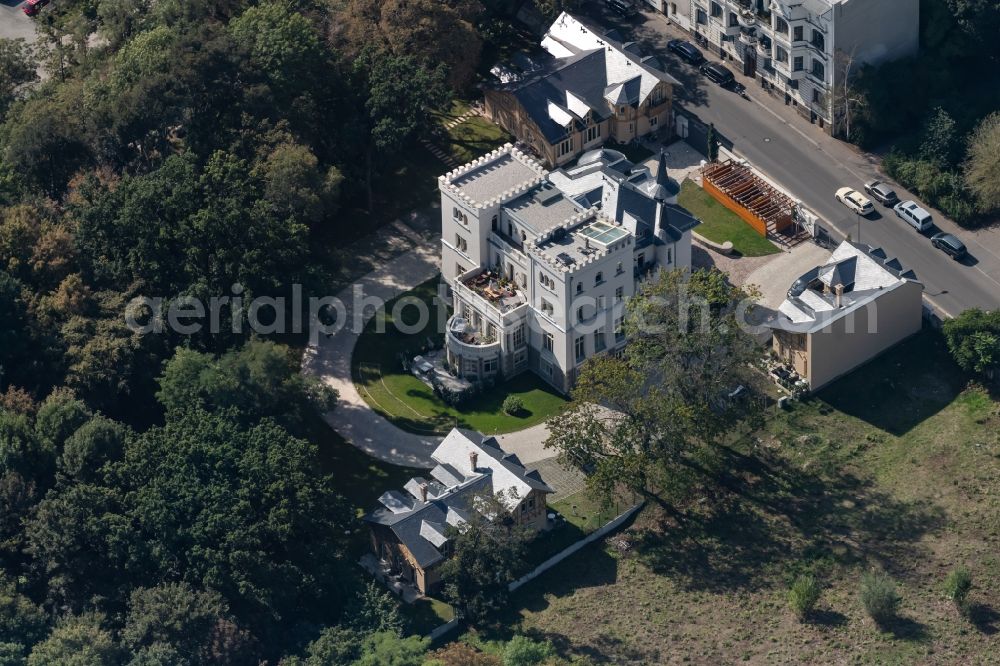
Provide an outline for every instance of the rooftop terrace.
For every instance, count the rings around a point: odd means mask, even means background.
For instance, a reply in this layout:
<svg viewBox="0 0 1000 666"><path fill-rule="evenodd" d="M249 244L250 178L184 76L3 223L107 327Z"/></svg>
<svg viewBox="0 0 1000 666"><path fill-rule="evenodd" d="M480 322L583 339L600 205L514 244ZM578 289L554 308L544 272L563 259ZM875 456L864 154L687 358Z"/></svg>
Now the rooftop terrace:
<svg viewBox="0 0 1000 666"><path fill-rule="evenodd" d="M551 183L547 182L529 191L508 204L505 209L510 216L536 233L540 234L568 220L575 214L583 210L580 206L565 196Z"/></svg>
<svg viewBox="0 0 1000 666"><path fill-rule="evenodd" d="M470 203L482 206L508 199L540 184L544 178L546 173L543 167L527 155L509 144L488 154L441 177L441 181L450 189Z"/></svg>
<svg viewBox="0 0 1000 666"><path fill-rule="evenodd" d="M630 243L630 232L613 224L602 216L594 216L575 227L557 229L546 238L534 244L535 252L553 266L565 272L572 271L608 254L609 248L620 242Z"/></svg>

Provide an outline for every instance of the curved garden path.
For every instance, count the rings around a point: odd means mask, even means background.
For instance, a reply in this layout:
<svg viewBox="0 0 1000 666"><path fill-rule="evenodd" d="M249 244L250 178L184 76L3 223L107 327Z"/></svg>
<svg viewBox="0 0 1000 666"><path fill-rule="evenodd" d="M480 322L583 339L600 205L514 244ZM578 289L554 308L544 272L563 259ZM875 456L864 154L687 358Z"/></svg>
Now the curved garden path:
<svg viewBox="0 0 1000 666"><path fill-rule="evenodd" d="M336 409L324 415L324 420L349 442L372 456L397 465L428 468L435 466L430 455L443 437L418 435L401 430L371 408L358 393L351 374L351 357L360 333L351 324L354 318L353 303L354 290L360 287L365 298L375 297L386 301L427 281L439 272L439 244L425 241L413 234L414 248L363 277L336 295L346 307L346 325L329 337L321 335L317 344L307 346L303 359L302 372L307 375L317 377L338 391L339 399ZM542 448L548 430L544 423L520 431L496 437L505 450L515 454L526 464L552 457L553 453ZM375 313L371 312L364 315L365 322Z"/></svg>

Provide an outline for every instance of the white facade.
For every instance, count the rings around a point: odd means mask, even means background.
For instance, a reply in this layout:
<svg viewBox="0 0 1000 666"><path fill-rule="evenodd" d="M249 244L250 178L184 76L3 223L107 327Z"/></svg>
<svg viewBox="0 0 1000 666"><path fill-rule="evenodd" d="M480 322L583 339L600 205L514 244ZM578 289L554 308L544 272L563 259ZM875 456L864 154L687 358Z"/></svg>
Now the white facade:
<svg viewBox="0 0 1000 666"><path fill-rule="evenodd" d="M625 344L621 327L625 301L635 293L638 280L654 268L690 268L690 229L699 222L675 205L676 184L668 180L662 159L656 178L644 167L637 167L614 151L594 151L581 157L578 167L549 173L528 155L509 145L439 178L442 208L442 276L452 289L454 310L446 335L449 365L459 374L475 381L532 370L561 391L569 391L579 365L594 354L615 352Z"/></svg>
<svg viewBox="0 0 1000 666"><path fill-rule="evenodd" d="M841 91L845 77L853 75L864 63L873 64L914 54L918 47L919 0L804 0L797 2L782 0L690 0L694 32L714 50L734 58L743 74L757 78L762 85L795 106L799 112L830 131L839 111L835 108L837 92Z"/></svg>

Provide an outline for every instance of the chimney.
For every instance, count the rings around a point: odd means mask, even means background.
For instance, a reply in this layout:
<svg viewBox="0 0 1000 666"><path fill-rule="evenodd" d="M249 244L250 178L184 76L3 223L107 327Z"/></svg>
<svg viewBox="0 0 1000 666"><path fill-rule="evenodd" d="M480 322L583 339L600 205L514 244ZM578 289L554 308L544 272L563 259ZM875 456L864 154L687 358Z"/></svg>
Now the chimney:
<svg viewBox="0 0 1000 666"><path fill-rule="evenodd" d="M425 504L428 500L428 484L424 483L420 485L420 492L422 500Z"/></svg>
<svg viewBox="0 0 1000 666"><path fill-rule="evenodd" d="M478 453L472 450L469 454L470 463L471 471L476 473L477 467L478 457Z"/></svg>
<svg viewBox="0 0 1000 666"><path fill-rule="evenodd" d="M841 309L842 305L842 296L844 288L842 284L838 284L835 286L836 302L836 307Z"/></svg>

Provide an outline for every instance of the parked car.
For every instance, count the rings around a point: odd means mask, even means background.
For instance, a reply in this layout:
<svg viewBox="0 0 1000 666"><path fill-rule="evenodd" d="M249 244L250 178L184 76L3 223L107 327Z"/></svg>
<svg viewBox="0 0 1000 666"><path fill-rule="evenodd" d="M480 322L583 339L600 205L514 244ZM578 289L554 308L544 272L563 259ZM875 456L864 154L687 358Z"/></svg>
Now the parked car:
<svg viewBox="0 0 1000 666"><path fill-rule="evenodd" d="M836 191L836 199L853 211L863 216L866 216L874 211L874 206L872 202L854 189L846 187L843 187Z"/></svg>
<svg viewBox="0 0 1000 666"><path fill-rule="evenodd" d="M911 226L920 232L924 232L930 229L933 225L932 217L926 210L922 208L915 202L911 200L907 200L896 204L893 208L896 214Z"/></svg>
<svg viewBox="0 0 1000 666"><path fill-rule="evenodd" d="M51 0L26 0L26 1L23 7L23 12L29 16L34 16L38 14L41 8L49 4Z"/></svg>
<svg viewBox="0 0 1000 666"><path fill-rule="evenodd" d="M963 258L967 255L967 249L962 241L952 234L948 233L939 233L934 235L931 239L933 246L943 251L954 259L959 260Z"/></svg>
<svg viewBox="0 0 1000 666"><path fill-rule="evenodd" d="M874 199L883 205L889 207L893 207L899 200L897 194L887 183L877 180L866 182L863 189Z"/></svg>
<svg viewBox="0 0 1000 666"><path fill-rule="evenodd" d="M610 10L626 18L633 16L637 13L635 6L627 0L606 0L606 4Z"/></svg>
<svg viewBox="0 0 1000 666"><path fill-rule="evenodd" d="M700 68L701 73L710 80L723 87L731 86L735 83L735 79L733 73L721 64L713 63L705 63Z"/></svg>
<svg viewBox="0 0 1000 666"><path fill-rule="evenodd" d="M683 60L695 66L699 65L705 61L705 59L701 51L691 43L684 40L674 39L668 42L667 48L677 55Z"/></svg>

